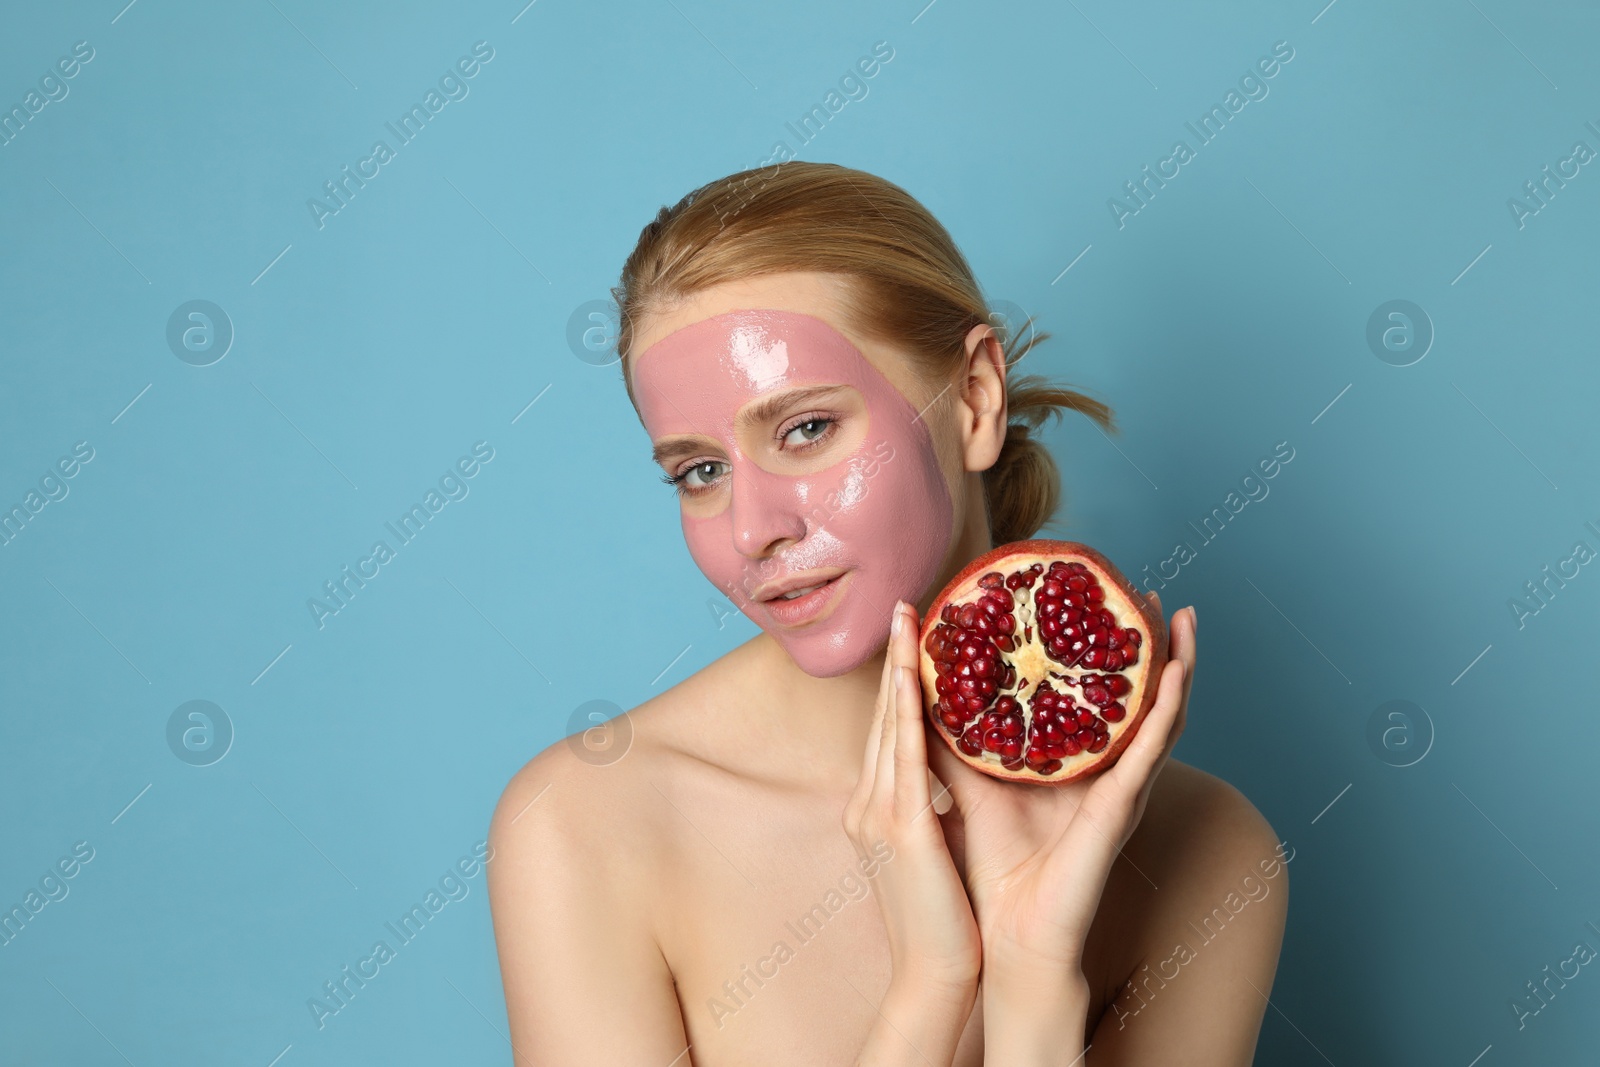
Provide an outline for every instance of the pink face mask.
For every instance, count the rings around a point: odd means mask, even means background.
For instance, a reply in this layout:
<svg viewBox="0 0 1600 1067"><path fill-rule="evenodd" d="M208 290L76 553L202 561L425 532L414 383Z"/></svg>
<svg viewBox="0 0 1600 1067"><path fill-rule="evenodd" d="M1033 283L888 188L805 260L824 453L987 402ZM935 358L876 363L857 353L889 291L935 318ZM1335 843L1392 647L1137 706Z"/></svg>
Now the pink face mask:
<svg viewBox="0 0 1600 1067"><path fill-rule="evenodd" d="M676 435L694 435L700 443L668 464L670 474L688 469L696 482L682 504L682 524L689 551L705 575L812 676L833 677L860 666L884 646L895 600L917 603L935 580L953 534L953 507L926 425L917 411L850 341L822 319L794 312L761 309L727 312L684 327L651 346L635 360L633 378L643 423L656 446ZM760 423L747 422L758 400L775 399L799 387L834 387L816 397L787 404ZM706 478L708 463L721 469ZM800 592L789 600L773 595Z"/></svg>

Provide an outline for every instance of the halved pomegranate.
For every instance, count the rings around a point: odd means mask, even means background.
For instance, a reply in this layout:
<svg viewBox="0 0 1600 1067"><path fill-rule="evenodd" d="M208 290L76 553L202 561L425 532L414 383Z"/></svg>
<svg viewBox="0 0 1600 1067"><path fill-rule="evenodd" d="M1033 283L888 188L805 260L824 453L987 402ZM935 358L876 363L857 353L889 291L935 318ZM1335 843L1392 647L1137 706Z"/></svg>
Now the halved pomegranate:
<svg viewBox="0 0 1600 1067"><path fill-rule="evenodd" d="M1042 784L1064 783L1109 768L1133 737L1155 699L1156 685L1167 659L1168 631L1163 616L1099 551L1075 542L1035 539L1000 545L971 563L940 592L929 608L922 625L920 667L926 709L946 743L968 765L998 778Z"/></svg>

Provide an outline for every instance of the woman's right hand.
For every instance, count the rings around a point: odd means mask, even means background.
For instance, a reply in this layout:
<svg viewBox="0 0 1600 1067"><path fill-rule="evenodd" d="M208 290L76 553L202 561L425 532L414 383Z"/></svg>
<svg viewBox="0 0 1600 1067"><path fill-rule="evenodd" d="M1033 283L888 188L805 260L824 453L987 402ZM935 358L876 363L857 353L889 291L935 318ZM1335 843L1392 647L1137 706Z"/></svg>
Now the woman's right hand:
<svg viewBox="0 0 1600 1067"><path fill-rule="evenodd" d="M889 1001L899 990L909 1000L930 998L968 1005L956 1021L965 1025L983 959L978 927L931 796L921 689L916 669L918 623L915 608L897 602L873 722L866 745L861 776L843 816L844 829L862 858L881 855L883 842L892 849L891 858L881 863L873 882L888 937L893 969Z"/></svg>

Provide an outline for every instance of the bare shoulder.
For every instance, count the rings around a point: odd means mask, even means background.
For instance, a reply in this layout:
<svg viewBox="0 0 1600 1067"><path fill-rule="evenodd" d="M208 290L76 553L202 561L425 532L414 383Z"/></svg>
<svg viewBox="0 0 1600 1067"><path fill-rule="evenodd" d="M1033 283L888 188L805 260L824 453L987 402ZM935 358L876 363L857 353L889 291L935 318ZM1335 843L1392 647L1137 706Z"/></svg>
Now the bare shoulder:
<svg viewBox="0 0 1600 1067"><path fill-rule="evenodd" d="M1163 865L1175 864L1193 874L1198 866L1232 866L1277 854L1279 835L1255 805L1236 787L1220 778L1178 760L1169 760L1152 788L1147 809L1135 836L1144 838L1141 844L1153 857L1164 856Z"/></svg>
<svg viewBox="0 0 1600 1067"><path fill-rule="evenodd" d="M504 849L538 858L545 869L580 862L609 875L635 874L671 844L668 798L686 781L705 774L707 767L696 740L714 732L708 728L732 693L738 692L742 665L741 649L736 649L679 684L608 721L589 724L572 735L553 742L522 766L505 786L491 821L490 842L498 854Z"/></svg>

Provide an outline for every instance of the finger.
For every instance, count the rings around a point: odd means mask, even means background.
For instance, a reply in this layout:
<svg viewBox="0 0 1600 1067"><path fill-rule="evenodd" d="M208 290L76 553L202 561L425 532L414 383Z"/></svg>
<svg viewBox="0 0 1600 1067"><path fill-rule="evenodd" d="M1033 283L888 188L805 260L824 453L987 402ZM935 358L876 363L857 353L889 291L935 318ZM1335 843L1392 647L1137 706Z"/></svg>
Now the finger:
<svg viewBox="0 0 1600 1067"><path fill-rule="evenodd" d="M926 718L923 725L925 751L928 766L948 792L956 807L964 814L970 811L972 803L978 798L985 787L1005 788L1009 785L987 776L969 766L952 751L942 735L936 739L930 739L929 735L941 729Z"/></svg>
<svg viewBox="0 0 1600 1067"><path fill-rule="evenodd" d="M873 791L892 790L894 785L894 751L896 740L898 712L898 686L895 674L897 664L895 650L898 631L904 631L905 625L904 602L896 601L890 637L886 651L886 667L889 673L885 704L876 759L876 778Z"/></svg>
<svg viewBox="0 0 1600 1067"><path fill-rule="evenodd" d="M1161 676L1156 700L1132 741L1113 767L1102 778L1112 780L1119 789L1135 794L1152 778L1151 771L1166 752L1179 711L1182 706L1186 664L1183 659L1169 661Z"/></svg>
<svg viewBox="0 0 1600 1067"><path fill-rule="evenodd" d="M927 773L930 796L932 800L931 805L934 813L941 816L950 812L954 806L954 802L952 793L930 768Z"/></svg>
<svg viewBox="0 0 1600 1067"><path fill-rule="evenodd" d="M886 651L885 660L871 722L868 729L863 755L862 767L856 787L846 807L845 816L847 828L854 827L875 785L884 718L889 706L889 693L892 676L892 658Z"/></svg>
<svg viewBox="0 0 1600 1067"><path fill-rule="evenodd" d="M869 727L861 779L870 785L876 767L883 726L883 720L889 705L893 663L887 646L871 723Z"/></svg>
<svg viewBox="0 0 1600 1067"><path fill-rule="evenodd" d="M1159 681L1158 698L1129 746L1111 769L1098 777L1090 785L1067 833L1077 843L1056 850L1081 856L1085 870L1097 870L1109 864L1131 834L1143 812L1146 799L1155 777L1154 768L1165 759L1165 742L1173 724L1181 693L1181 659L1170 662Z"/></svg>
<svg viewBox="0 0 1600 1067"><path fill-rule="evenodd" d="M1181 662L1184 667L1183 683L1175 723L1168 740L1164 755L1169 754L1185 728L1196 660L1196 631L1194 610L1192 606L1174 614L1170 642L1170 658Z"/></svg>
<svg viewBox="0 0 1600 1067"><path fill-rule="evenodd" d="M929 790L925 735L921 728L922 704L919 685L909 667L902 664L896 666L898 681L896 697L896 724L894 784L896 809L911 818L919 818L931 812L932 804Z"/></svg>
<svg viewBox="0 0 1600 1067"><path fill-rule="evenodd" d="M899 678L896 706L896 759L895 778L897 807L914 816L920 816L925 809L931 808L925 733L920 727L923 719L923 700L921 684L917 674L919 621L915 609L908 604L901 608L899 633L890 637L890 648Z"/></svg>
<svg viewBox="0 0 1600 1067"><path fill-rule="evenodd" d="M1192 604L1187 610L1188 617L1184 645L1180 652L1186 666L1184 685L1184 702L1186 707L1192 684L1197 658L1197 617L1195 609Z"/></svg>

